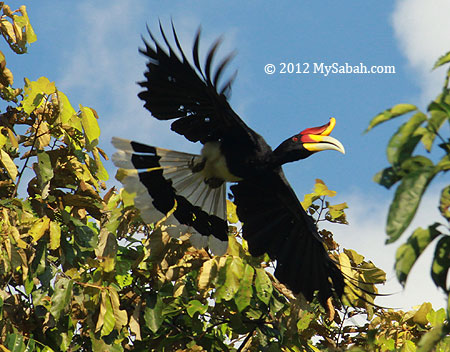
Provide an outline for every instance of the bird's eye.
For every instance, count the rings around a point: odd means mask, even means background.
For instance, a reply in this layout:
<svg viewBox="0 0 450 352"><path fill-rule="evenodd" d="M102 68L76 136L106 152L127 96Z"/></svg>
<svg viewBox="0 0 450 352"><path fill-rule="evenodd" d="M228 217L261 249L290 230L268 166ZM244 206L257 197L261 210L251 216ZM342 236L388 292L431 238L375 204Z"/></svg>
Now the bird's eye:
<svg viewBox="0 0 450 352"><path fill-rule="evenodd" d="M298 142L298 137L294 136L293 138L292 136L292 141L294 142Z"/></svg>

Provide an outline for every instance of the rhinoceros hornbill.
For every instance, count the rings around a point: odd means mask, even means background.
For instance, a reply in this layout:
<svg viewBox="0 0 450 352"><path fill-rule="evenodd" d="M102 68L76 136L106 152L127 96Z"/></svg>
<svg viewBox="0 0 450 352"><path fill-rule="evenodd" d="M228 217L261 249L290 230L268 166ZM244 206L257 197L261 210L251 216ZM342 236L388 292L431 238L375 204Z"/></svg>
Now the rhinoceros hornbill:
<svg viewBox="0 0 450 352"><path fill-rule="evenodd" d="M129 169L126 177L121 180L126 190L137 193L135 203L144 221L152 223L166 217L165 224L170 235L176 237L186 232L191 233L190 241L196 247L208 247L214 254L225 254L227 247L228 229L226 213L226 182L234 183L230 187L237 209L237 214L242 224L242 232L252 256L258 256L267 253L276 263L275 277L295 293L301 292L307 300L312 300L316 290L320 301L323 305L334 294L341 298L345 287L343 274L328 255L313 219L306 213L282 172L282 164L306 158L318 151L335 150L344 153L344 148L339 141L329 136L335 125L334 117L324 126L306 129L284 141L273 151L262 137L246 125L230 106L227 99L234 76L224 84L220 85L220 78L233 55L226 56L212 73L212 61L221 40L215 42L209 50L203 69L199 59L199 47L200 29L196 34L193 49L193 66L186 58L172 24L175 46L170 44L161 26L160 30L165 44L165 50L149 30L152 45L144 40L145 48L139 51L148 58L145 80L139 83L144 90L138 95L152 115L159 120L172 120L171 129L193 142L201 142L203 147L200 155L173 151L114 137L112 143L118 150L112 158L117 167Z"/></svg>

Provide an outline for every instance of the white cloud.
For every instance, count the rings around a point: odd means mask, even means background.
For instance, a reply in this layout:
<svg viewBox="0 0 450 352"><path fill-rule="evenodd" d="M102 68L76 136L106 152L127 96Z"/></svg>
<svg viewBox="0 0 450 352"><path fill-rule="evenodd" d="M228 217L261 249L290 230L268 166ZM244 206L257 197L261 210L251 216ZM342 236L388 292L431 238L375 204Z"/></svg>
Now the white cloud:
<svg viewBox="0 0 450 352"><path fill-rule="evenodd" d="M398 247L405 242L415 228L420 227L426 227L436 221L440 223L444 220L437 209L439 201L440 190L444 185L437 184L430 187L423 199L416 215L412 223L401 238L391 245L384 245L387 238L384 232L388 210L393 191L386 197L379 195L369 195L356 192L347 196L341 195L349 206L347 212L350 225L325 226L331 228L335 235L335 239L345 248L354 249L387 273L387 283L380 287L380 292L394 294L390 296L377 298L376 303L383 306L408 310L424 302L431 302L436 310L447 305L444 294L436 288L430 277L430 270L435 243L431 244L415 264L408 278L404 291L396 278L394 269L395 253Z"/></svg>
<svg viewBox="0 0 450 352"><path fill-rule="evenodd" d="M146 20L158 40L162 42L156 18L134 13L133 3L131 0L106 6L86 1L78 3L79 19L73 30L77 32L77 41L69 48L62 48L66 50L65 59L61 61L62 76L59 80L58 86L64 91L72 90L78 93L80 102L99 111L103 147L108 148L108 142L113 135L117 135L149 144L177 150L183 150L189 152L198 152L200 148L170 130L170 123L158 121L151 116L137 96L140 89L136 82L143 79L145 68L145 58L138 53L138 48L143 46L141 35L148 37L145 28ZM195 33L200 23L199 18L174 15L174 23L182 46L188 58L190 58ZM203 32L200 48L200 58L202 63L211 43L220 36L219 29L209 28ZM236 34L233 29L226 37L217 56L216 63L233 49L232 42ZM174 46L170 20L166 18L160 18L167 36Z"/></svg>
<svg viewBox="0 0 450 352"><path fill-rule="evenodd" d="M417 82L420 86L421 90L421 102L426 103L435 97L440 91L443 83L444 75L442 69L431 72L431 69L438 58L450 50L450 43L447 41L450 36L450 22L447 17L450 12L450 2L446 0L422 1L424 0L397 0L392 19L395 35L403 52L407 59L409 64L413 70L417 72L418 78Z"/></svg>

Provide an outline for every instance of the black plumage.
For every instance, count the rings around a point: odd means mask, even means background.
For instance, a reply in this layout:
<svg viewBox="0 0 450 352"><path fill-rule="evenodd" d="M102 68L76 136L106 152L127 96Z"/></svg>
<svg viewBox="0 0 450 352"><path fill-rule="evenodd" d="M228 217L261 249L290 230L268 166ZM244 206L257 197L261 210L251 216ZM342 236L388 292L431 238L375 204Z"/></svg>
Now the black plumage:
<svg viewBox="0 0 450 352"><path fill-rule="evenodd" d="M342 273L330 258L319 235L313 219L305 212L281 170L283 164L305 158L320 150L332 149L344 152L342 145L336 140L328 136L334 126L334 119L324 126L308 129L289 138L273 151L261 136L247 126L232 109L227 100L234 76L221 85L220 79L233 55L229 55L219 63L216 70L212 72L212 63L220 41L214 43L208 53L203 68L200 63L199 53L200 31L196 34L193 49L193 65L187 60L172 25L175 47L170 42L160 27L165 46L160 45L150 31L151 44L147 42L141 51L148 59L145 80L139 83L143 90L139 95L152 115L159 120L172 120L171 129L193 142L200 142L204 145L201 156L169 151L119 139L112 141L120 151L113 159L117 166L138 170L138 178L130 178L123 183L134 190L137 179L147 190L140 189L140 202L147 213L153 214L147 202L163 215L173 210L173 225L185 226L199 237L192 237L195 243L210 246L226 240L227 226L223 208L226 182L232 182L231 190L234 196L238 216L243 223L243 236L248 242L250 253L256 257L265 253L278 262L274 275L295 293L301 293L310 301L317 290L321 304L334 294L341 298L344 288L344 279ZM214 239L206 243L207 235Z"/></svg>

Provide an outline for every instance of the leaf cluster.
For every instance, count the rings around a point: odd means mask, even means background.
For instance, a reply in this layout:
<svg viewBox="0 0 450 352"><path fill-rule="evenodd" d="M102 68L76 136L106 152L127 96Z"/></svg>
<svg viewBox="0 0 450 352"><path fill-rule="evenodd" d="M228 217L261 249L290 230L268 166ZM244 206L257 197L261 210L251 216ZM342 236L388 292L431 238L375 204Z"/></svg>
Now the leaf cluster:
<svg viewBox="0 0 450 352"><path fill-rule="evenodd" d="M386 231L388 238L386 242L391 243L399 239L410 224L427 189L433 181L450 170L450 141L446 127L450 122L450 89L449 85L450 69L448 69L441 94L427 106L427 115L412 104L399 104L381 113L372 119L367 130L385 122L406 114L413 114L397 130L391 137L386 150L389 166L376 174L374 180L388 189L398 183L395 194L390 206L387 221ZM435 284L443 290L448 296L449 292L447 277L450 267L450 235L449 231L450 211L450 184L442 189L439 204L440 213L443 218L443 222L430 224L427 228L418 227L410 236L397 250L395 268L398 280L404 285L413 266L419 257L431 243L437 239L431 271L431 276ZM435 68L450 62L450 52L436 61ZM441 329L443 334L450 332L447 320Z"/></svg>

